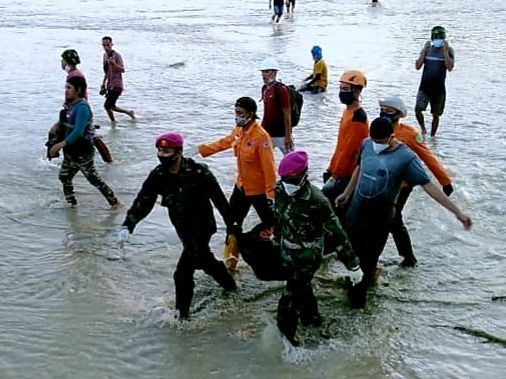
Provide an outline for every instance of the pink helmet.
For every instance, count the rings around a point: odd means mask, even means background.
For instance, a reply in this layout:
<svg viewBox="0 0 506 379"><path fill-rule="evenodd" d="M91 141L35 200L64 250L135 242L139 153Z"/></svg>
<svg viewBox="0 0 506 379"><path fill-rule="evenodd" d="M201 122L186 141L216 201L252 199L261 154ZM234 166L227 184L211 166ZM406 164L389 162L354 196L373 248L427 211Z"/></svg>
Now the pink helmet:
<svg viewBox="0 0 506 379"><path fill-rule="evenodd" d="M281 177L297 176L301 174L307 170L308 166L308 154L304 151L294 151L284 156L278 167L278 172Z"/></svg>
<svg viewBox="0 0 506 379"><path fill-rule="evenodd" d="M172 148L182 148L183 146L183 138L179 133L173 132L167 132L157 137L155 145L158 149L159 147Z"/></svg>

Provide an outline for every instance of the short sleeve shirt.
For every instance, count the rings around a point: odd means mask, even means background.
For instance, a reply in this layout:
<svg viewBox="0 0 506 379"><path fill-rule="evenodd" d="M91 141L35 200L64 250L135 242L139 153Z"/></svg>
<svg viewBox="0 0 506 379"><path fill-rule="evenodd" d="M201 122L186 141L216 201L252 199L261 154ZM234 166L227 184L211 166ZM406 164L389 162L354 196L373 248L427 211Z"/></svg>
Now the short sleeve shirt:
<svg viewBox="0 0 506 379"><path fill-rule="evenodd" d="M313 77L314 77L319 74L320 74L320 78L315 84L325 90L327 89L328 79L327 65L323 59L320 59L314 63L313 72Z"/></svg>
<svg viewBox="0 0 506 379"><path fill-rule="evenodd" d="M108 59L111 58L119 65L124 67L123 61L121 55L115 51L111 51L110 55L104 52L103 61L104 70L106 74L107 84L107 88L110 92L110 90L123 90L123 83L122 74L119 70L113 69L111 64Z"/></svg>
<svg viewBox="0 0 506 379"><path fill-rule="evenodd" d="M283 109L286 108L290 109L290 99L288 90L286 86L279 83L277 83L265 89L262 95L264 106L264 110L262 122L262 127L268 132L271 137L285 137L285 130Z"/></svg>
<svg viewBox="0 0 506 379"><path fill-rule="evenodd" d="M348 217L354 220L360 208L368 205L387 210L394 206L403 180L411 186L424 185L430 182L430 178L418 159L411 150L403 144L399 145L396 149L388 151L384 151L379 154L374 153L372 142L369 138L363 142L359 163L360 167L359 177L353 198L348 213Z"/></svg>

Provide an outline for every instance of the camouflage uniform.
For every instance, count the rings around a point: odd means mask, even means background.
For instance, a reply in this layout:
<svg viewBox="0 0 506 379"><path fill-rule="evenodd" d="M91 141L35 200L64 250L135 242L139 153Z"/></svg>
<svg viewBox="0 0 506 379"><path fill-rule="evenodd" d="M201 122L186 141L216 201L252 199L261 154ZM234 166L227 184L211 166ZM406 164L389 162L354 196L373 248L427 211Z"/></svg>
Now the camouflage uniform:
<svg viewBox="0 0 506 379"><path fill-rule="evenodd" d="M94 129L92 116L90 108L90 119L83 133L75 142L68 144L63 148L64 156L63 162L59 174L59 180L62 181L64 194L67 202L73 205L77 205L77 201L74 195L74 188L72 182L73 178L80 170L88 181L99 190L111 206L119 202L112 190L100 177L94 166L94 147L93 143ZM68 110L63 110L60 114L59 129L63 129L63 134L65 138L71 133L75 127L76 118L75 115L78 107L90 107L85 100L81 100L69 105Z"/></svg>
<svg viewBox="0 0 506 379"><path fill-rule="evenodd" d="M317 301L312 289L311 282L314 274L321 264L324 241L324 237L335 238L335 246L340 246L338 254L340 259L348 269L358 266L359 262L353 251L348 239L332 209L328 200L319 189L311 185L307 179L302 188L293 196L287 196L279 182L276 187L275 204L276 227L275 232L275 239L281 244L281 256L283 263L288 270L288 279L278 306L277 322L279 329L293 342L298 323L299 315L303 324L319 324L321 320L318 310Z"/></svg>
<svg viewBox="0 0 506 379"><path fill-rule="evenodd" d="M201 269L217 281L225 290L234 290L236 286L235 282L226 269L223 262L217 260L210 250L209 243L211 237L217 230L211 200L224 218L226 225L231 225L230 219L229 204L216 179L206 165L197 163L190 159L182 157L179 173L172 173L159 165L149 174L129 211L123 224L132 233L136 225L150 213L159 195L161 196L161 205L168 208L169 217L183 245L183 251L174 274L176 293L176 307L180 312L181 318L187 318L193 295L194 285L193 275L195 270Z"/></svg>

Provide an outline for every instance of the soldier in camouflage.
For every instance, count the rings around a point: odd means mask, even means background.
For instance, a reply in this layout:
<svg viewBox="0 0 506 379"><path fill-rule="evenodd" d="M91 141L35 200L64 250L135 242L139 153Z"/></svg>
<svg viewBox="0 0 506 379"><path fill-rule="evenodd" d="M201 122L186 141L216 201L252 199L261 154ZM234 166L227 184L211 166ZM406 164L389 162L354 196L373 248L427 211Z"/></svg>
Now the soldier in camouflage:
<svg viewBox="0 0 506 379"><path fill-rule="evenodd" d="M319 189L310 183L307 177L308 163L308 155L301 150L287 154L280 163L278 172L281 177L281 181L277 183L275 195L275 214L276 220L274 232L274 237L281 247L281 258L288 273L288 279L278 306L277 322L280 330L294 346L299 344L295 336L299 318L303 325L320 325L322 321L318 309L317 300L313 292L311 282L315 273L320 266L322 259L324 237L335 239L339 258L350 271L351 282L359 282L362 275L358 259L354 253L346 234L341 227L337 218L328 200Z"/></svg>
<svg viewBox="0 0 506 379"><path fill-rule="evenodd" d="M128 213L122 227L118 230L118 240L123 243L134 230L135 226L150 213L153 208L158 196L161 196L161 205L168 208L169 217L183 245L183 250L174 275L176 295L176 307L179 312L179 319L188 319L195 284L193 278L195 270L200 269L212 277L226 290L236 290L236 283L226 269L222 261L218 261L210 250L209 244L211 237L217 230L211 201L221 214L227 226L232 225L228 202L216 179L206 165L197 163L191 159L183 157L183 140L180 134L168 132L160 136L156 142L160 164L149 174Z"/></svg>

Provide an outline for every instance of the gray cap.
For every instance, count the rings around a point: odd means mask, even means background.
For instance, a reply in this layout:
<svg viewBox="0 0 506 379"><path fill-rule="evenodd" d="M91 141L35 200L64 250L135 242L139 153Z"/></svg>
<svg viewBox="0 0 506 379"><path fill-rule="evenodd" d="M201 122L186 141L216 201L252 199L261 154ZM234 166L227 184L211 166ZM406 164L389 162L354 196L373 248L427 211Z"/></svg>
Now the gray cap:
<svg viewBox="0 0 506 379"><path fill-rule="evenodd" d="M405 117L407 114L407 110L406 106L402 100L402 99L396 96L390 96L383 99L379 100L379 105L381 106L385 106L393 108L400 112L401 116L401 117Z"/></svg>

